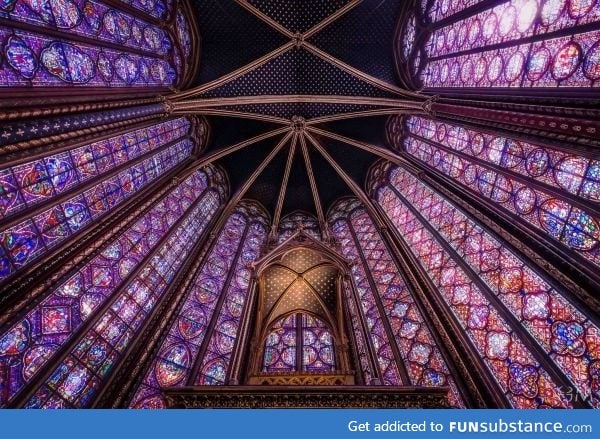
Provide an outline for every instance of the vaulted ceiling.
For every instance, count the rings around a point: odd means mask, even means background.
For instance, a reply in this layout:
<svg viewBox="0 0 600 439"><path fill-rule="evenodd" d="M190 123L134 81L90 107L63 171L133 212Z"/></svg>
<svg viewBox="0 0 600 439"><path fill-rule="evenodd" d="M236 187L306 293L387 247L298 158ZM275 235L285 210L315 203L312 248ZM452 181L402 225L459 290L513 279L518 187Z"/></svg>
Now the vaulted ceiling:
<svg viewBox="0 0 600 439"><path fill-rule="evenodd" d="M395 69L393 51L396 28L401 16L403 0L195 0L194 5L201 36L200 68L191 89L182 92L174 101L175 112L203 114L209 118L212 134L204 157L215 157L214 162L224 167L230 178L233 193L258 200L269 210L275 220L295 210L307 211L322 219L330 205L341 196L354 194L356 187L363 187L368 168L379 158L368 146L386 148L385 123L389 115L402 111L421 111L423 99L400 88ZM245 144L246 140L271 132L268 137ZM343 137L358 141L351 146ZM234 153L227 149L234 145Z"/></svg>

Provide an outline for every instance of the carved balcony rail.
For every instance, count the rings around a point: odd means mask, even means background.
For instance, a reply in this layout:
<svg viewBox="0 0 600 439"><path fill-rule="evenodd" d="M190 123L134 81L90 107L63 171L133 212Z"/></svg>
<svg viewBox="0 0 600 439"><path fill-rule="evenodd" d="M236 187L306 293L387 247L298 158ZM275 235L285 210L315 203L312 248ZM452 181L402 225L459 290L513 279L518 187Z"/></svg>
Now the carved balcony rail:
<svg viewBox="0 0 600 439"><path fill-rule="evenodd" d="M193 409L208 408L379 408L448 408L446 396L448 389L444 387L374 386L280 386L204 386L166 389L163 391L168 408L189 408Z"/></svg>

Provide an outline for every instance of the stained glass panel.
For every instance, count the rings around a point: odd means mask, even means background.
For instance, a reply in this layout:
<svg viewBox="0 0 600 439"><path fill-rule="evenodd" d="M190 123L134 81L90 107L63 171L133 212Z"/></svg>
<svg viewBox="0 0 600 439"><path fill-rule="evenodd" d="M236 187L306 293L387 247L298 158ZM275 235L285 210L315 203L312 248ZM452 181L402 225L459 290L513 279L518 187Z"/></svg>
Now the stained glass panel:
<svg viewBox="0 0 600 439"><path fill-rule="evenodd" d="M335 362L333 336L327 325L319 319L313 316L304 313L301 315L302 337L302 370L312 372L330 372L335 370Z"/></svg>
<svg viewBox="0 0 600 439"><path fill-rule="evenodd" d="M317 240L321 240L321 234L318 221L312 216L301 212L297 212L286 216L280 221L279 228L279 237L278 242L282 243L299 230L301 229L308 235Z"/></svg>
<svg viewBox="0 0 600 439"><path fill-rule="evenodd" d="M175 322L168 331L168 335L162 343L159 355L154 361L131 403L132 408L161 408L165 405L159 389L168 386L182 386L186 384L193 366L196 361L201 346L207 335L206 331L214 314L217 303L222 294L227 281L227 275L231 270L237 253L240 247L247 223L243 215L235 213L229 217L208 256L196 275L194 282L186 294L186 298ZM170 353L174 350L186 352L186 360L173 363Z"/></svg>
<svg viewBox="0 0 600 439"><path fill-rule="evenodd" d="M116 336L122 337L121 343L128 343L132 334L124 327L137 328L143 317L142 309L149 312L175 271L173 267L181 263L180 255L192 240L183 227L178 228L138 274L139 279L129 284L127 298L118 300L112 296L115 291L124 291L121 287L128 277L145 259L152 251L161 238L167 234L175 221L185 216L185 224L192 230L201 231L210 216L216 209L218 197L208 194L205 202L197 203L207 187L206 176L201 172L195 172L172 190L124 231L106 244L99 254L68 278L49 290L41 301L19 321L0 337L0 403L4 405L43 367L57 350L74 336L83 323L90 319L97 309L110 299L114 307L129 307L125 315L129 315L134 320L117 318L109 308L96 325L96 330L112 343L113 348L118 348ZM195 202L198 207L194 208L195 215L186 215L187 210ZM168 248L177 248L180 252Z"/></svg>
<svg viewBox="0 0 600 439"><path fill-rule="evenodd" d="M427 59L426 66L420 76L425 87L598 87L600 51L600 34L596 28L600 18L600 4L596 2L579 2L563 0L513 0L497 4L491 3L489 8L475 12L469 16L434 29L425 48ZM475 2L464 5L459 2L451 2L452 6L445 7L443 0L430 10L435 22L439 18L448 16ZM567 36L555 37L546 37L559 30Z"/></svg>
<svg viewBox="0 0 600 439"><path fill-rule="evenodd" d="M205 356L202 360L198 375L195 379L195 385L220 385L225 384L228 369L237 338L244 307L249 291L251 272L249 264L254 261L239 257L236 262L233 272L234 276L225 292L224 304L217 317L215 328L210 338ZM253 254L257 258L266 240L267 234L267 227L261 222L252 222L247 229L247 234L242 249L242 254ZM259 212L254 208L256 214L248 217L254 219L260 216Z"/></svg>
<svg viewBox="0 0 600 439"><path fill-rule="evenodd" d="M357 290L365 314L367 325L371 326L369 314L377 314L377 301L380 301L385 317L394 336L394 340L402 358L411 384L425 386L450 386L449 401L452 406L463 406L462 398L432 337L397 267L370 217L363 208L356 208L349 215L349 224L345 225L339 220L333 226L334 235L340 240L343 256L356 263L350 267L357 284ZM363 267L355 268L363 260L368 272ZM386 337L385 329L381 328L381 336ZM363 281L368 275L371 283ZM368 302L371 308L369 312L365 306ZM374 286L376 290L372 292L371 282ZM373 339L373 345L377 347L377 342Z"/></svg>
<svg viewBox="0 0 600 439"><path fill-rule="evenodd" d="M0 27L0 46L4 47L4 53L6 62L0 70L0 87L78 86L89 85L100 87L121 87L168 86L175 85L176 75L172 66L165 60L81 43L76 44L34 33Z"/></svg>
<svg viewBox="0 0 600 439"><path fill-rule="evenodd" d="M191 141L186 139L177 141L188 133L190 124L186 118L179 118L56 154L46 156L33 161L0 170L0 189L2 193L0 208L0 217L12 217L27 207L44 203L48 206L35 215L4 230L0 229L0 245L4 251L0 280L3 280L49 251L89 224L140 191L166 172L189 157L193 146ZM59 196L74 190L77 186L82 186L84 190L77 191L64 201L52 204L53 200ZM104 173L111 175L102 179Z"/></svg>
<svg viewBox="0 0 600 439"><path fill-rule="evenodd" d="M389 179L395 190L388 186L379 190L378 199L384 210L428 273L488 365L501 386L513 393L507 396L520 408L541 405L562 406L566 403L558 385L550 382L533 357L513 332L510 336L509 326L485 296L489 293L494 294L568 376L582 394L593 396L592 378L589 371L597 360L597 345L598 329L533 270L496 239L471 220L458 209L408 173L396 168ZM444 248L441 242L446 242L480 279L482 283L475 283ZM571 353L560 347L565 327L572 324L582 331L572 331L568 342L581 347ZM536 370L536 380L532 380L528 389L515 386L514 373L532 373ZM521 359L519 367L512 365L510 346L519 347L519 355L529 357L525 364ZM494 360L499 352L507 370L503 370ZM436 231L430 231L426 224ZM550 400L542 402L544 397Z"/></svg>
<svg viewBox="0 0 600 439"><path fill-rule="evenodd" d="M422 118L412 117L406 121L410 134L403 140L406 151L443 173L455 179L469 189L497 203L518 217L548 234L571 248L596 265L600 265L600 230L599 219L584 208L578 207L568 198L559 196L554 189L558 187L568 193L580 198L578 206L586 206L586 200L597 201L600 193L600 161L565 153L551 148L480 132ZM536 179L534 184L529 178Z"/></svg>
<svg viewBox="0 0 600 439"><path fill-rule="evenodd" d="M292 372L297 370L296 357L296 350L302 346L297 339L297 318L296 314L292 314L275 322L272 326L265 340L263 364L263 371L268 372Z"/></svg>
<svg viewBox="0 0 600 439"><path fill-rule="evenodd" d="M56 29L95 40L105 41L138 50L142 50L154 56L167 54L173 45L170 36L159 27L125 12L107 6L98 1L92 0L17 0L10 2L11 6L6 15L9 20L32 24L44 28ZM180 32L179 37L189 38L189 31L186 27Z"/></svg>

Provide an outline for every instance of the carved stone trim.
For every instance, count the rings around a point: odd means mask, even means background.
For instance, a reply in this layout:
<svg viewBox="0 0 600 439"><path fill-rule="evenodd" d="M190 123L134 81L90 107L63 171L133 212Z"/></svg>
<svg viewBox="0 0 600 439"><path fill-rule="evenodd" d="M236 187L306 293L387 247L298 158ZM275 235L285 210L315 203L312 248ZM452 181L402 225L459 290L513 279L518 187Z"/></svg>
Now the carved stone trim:
<svg viewBox="0 0 600 439"><path fill-rule="evenodd" d="M446 398L447 388L375 386L310 386L298 387L270 386L202 386L204 387L170 388L163 392L169 408L380 408L447 408Z"/></svg>

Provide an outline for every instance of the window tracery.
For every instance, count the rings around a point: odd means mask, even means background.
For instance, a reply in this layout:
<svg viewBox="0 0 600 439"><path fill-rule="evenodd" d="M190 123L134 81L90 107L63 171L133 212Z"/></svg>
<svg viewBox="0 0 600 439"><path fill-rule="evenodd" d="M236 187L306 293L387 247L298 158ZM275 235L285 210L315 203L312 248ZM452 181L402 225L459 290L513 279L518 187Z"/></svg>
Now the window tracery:
<svg viewBox="0 0 600 439"><path fill-rule="evenodd" d="M0 15L11 21L10 25L0 26L0 44L3 61L0 65L0 87L62 87L66 86L123 87L175 87L184 75L183 58L189 58L192 43L187 19L181 10L176 11L176 32L164 26L173 11L173 2L155 1L145 2L133 1L128 2L134 9L121 8L96 0L9 0L0 4ZM183 48L183 55L174 46Z"/></svg>
<svg viewBox="0 0 600 439"><path fill-rule="evenodd" d="M477 8L467 17L454 20L447 18L481 2L473 1L464 2L434 1L427 16L433 21L433 29L423 48L426 58L425 66L421 72L414 72L426 88L517 87L521 88L576 87L597 87L600 76L600 5L594 0L514 0L505 2L489 2L489 8ZM443 25L435 25L444 18Z"/></svg>
<svg viewBox="0 0 600 439"><path fill-rule="evenodd" d="M569 406L560 385L553 381L532 354L527 342L514 331L502 310L506 309L567 376L573 385L583 394L592 396L592 404L598 405L598 396L595 392L593 372L596 366L598 328L534 270L508 248L451 203L408 172L395 167L389 175L389 183L378 190L377 200L430 277L497 380L514 407ZM495 304L497 299L502 305Z"/></svg>
<svg viewBox="0 0 600 439"><path fill-rule="evenodd" d="M44 298L0 337L1 404L5 405L13 399L23 387L35 379L42 368L47 366L61 347L73 344L74 337L79 337L77 344L27 403L30 407L78 407L87 406L101 385L152 311L193 246L196 237L202 234L221 201L214 190L209 189L206 174L197 170L184 180L125 230L110 241L96 257L44 294ZM93 321L92 327L82 334L80 330L87 321Z"/></svg>
<svg viewBox="0 0 600 439"><path fill-rule="evenodd" d="M194 143L189 139L190 123L187 118L179 118L135 130L53 154L47 154L41 158L5 168L0 170L0 218L11 221L12 225L0 229L0 282L32 263L114 208L120 205L190 156ZM19 220L19 213L27 211L36 206L40 206L32 216Z"/></svg>
<svg viewBox="0 0 600 439"><path fill-rule="evenodd" d="M435 386L446 385L450 387L449 396L450 405L462 406L462 399L458 390L412 296L373 222L364 208L356 205L349 213L346 209L353 205L347 202L334 207L330 221L333 234L340 242L342 254L348 259L358 295L358 307L364 316L369 332L367 336L375 350L383 383L389 385L410 385ZM395 342L403 363L398 365L391 344ZM402 377L399 367L405 367L408 383ZM359 320L360 316L352 316L353 323ZM348 311L356 313L356 308L352 305ZM360 327L354 327L354 332L361 332ZM390 325L391 337L388 333L386 325Z"/></svg>

